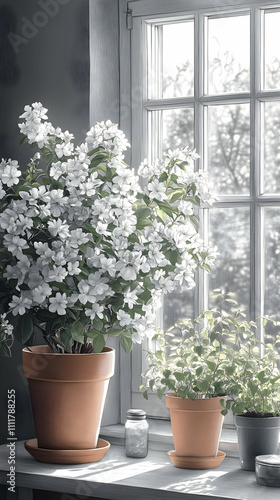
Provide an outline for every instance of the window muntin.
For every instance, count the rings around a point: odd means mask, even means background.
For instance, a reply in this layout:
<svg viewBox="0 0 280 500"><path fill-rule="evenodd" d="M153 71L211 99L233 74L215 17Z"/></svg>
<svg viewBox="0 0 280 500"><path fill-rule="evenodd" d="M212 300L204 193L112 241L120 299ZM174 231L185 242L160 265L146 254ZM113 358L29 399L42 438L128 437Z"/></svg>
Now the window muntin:
<svg viewBox="0 0 280 500"><path fill-rule="evenodd" d="M224 9L211 8L214 2L206 2L210 7L203 11L187 10L183 12L159 19L160 13L160 3L157 17L145 17L137 19L139 39L149 38L143 60L143 66L148 69L148 80L151 87L156 88L156 92L150 92L147 100L144 94L135 117L142 117L143 144L149 146L142 149L142 156L153 158L162 155L165 149L164 144L180 144L180 125L169 126L171 133L166 133L167 127L163 120L164 115L175 119L187 109L193 109L194 144L200 155L200 166L208 170L220 198L211 209L202 209L202 218L205 222L203 232L206 238L219 246L220 255L209 279L201 273L195 290L186 297L178 292L173 299L177 307L172 308L172 295L164 299L169 301L162 316L166 327L174 322L178 310L184 314L196 314L203 308L208 306L211 290L219 286L225 290L236 292L238 301L245 307L248 317L255 319L262 314L278 313L279 308L274 301L269 301L269 294L273 293L278 296L278 272L280 261L274 258L274 272L269 266L273 245L266 236L267 227L273 226L276 234L280 202L278 175L278 149L276 137L277 131L278 110L280 99L280 88L268 86L269 74L275 67L275 59L273 65L266 46L268 19L271 26L278 21L278 11L272 3L249 0L238 10L236 2L225 2ZM163 46L161 38L163 27L169 23L182 24L194 20L194 94L175 93L163 96L160 72ZM228 71L221 65L224 82L217 83L209 73L211 66L210 61L215 59L209 47L209 26L211 35L214 24L231 22L235 24L239 18L247 30L241 34L239 28L236 34L244 44L244 55L236 64L236 57L232 68ZM220 148L224 147L235 155L223 156L217 149L218 135ZM153 396L145 409L153 407L156 400ZM158 417L164 404L156 404ZM133 385L136 392L140 381L139 377ZM157 74L157 83L152 85L152 78ZM241 77L235 69L237 64L241 72ZM140 402L135 392L134 402Z"/></svg>

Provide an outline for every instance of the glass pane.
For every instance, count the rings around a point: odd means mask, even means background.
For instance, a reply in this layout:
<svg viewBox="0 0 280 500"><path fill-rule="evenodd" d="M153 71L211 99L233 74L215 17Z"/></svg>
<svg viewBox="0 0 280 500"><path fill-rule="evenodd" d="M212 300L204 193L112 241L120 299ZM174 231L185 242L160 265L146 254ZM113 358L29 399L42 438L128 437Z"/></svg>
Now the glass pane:
<svg viewBox="0 0 280 500"><path fill-rule="evenodd" d="M181 148L187 146L194 148L194 112L193 108L187 108L185 109L173 109L149 112L149 129L148 138L150 142L149 148L150 156L153 160L156 156L160 156L169 149Z"/></svg>
<svg viewBox="0 0 280 500"><path fill-rule="evenodd" d="M236 104L232 105L208 106L208 167L210 176L215 186L216 191L222 194L248 194L250 181L250 108L249 104Z"/></svg>
<svg viewBox="0 0 280 500"><path fill-rule="evenodd" d="M280 315L280 293L279 295L280 287L280 213L280 207L270 207L265 209L264 210L264 223L265 233L264 237L265 245L265 285L264 308L264 315L275 315L276 319L279 319ZM269 324L269 328L266 329L266 333L273 335L279 334L279 327L276 328Z"/></svg>
<svg viewBox="0 0 280 500"><path fill-rule="evenodd" d="M246 308L247 313L249 312L250 290L250 212L249 208L243 207L232 207L230 208L214 208L209 210L210 216L210 230L209 241L211 245L217 245L220 254L216 260L209 278L210 297L214 289L219 288L227 292L234 293L239 305Z"/></svg>
<svg viewBox="0 0 280 500"><path fill-rule="evenodd" d="M250 77L249 73L250 63L250 19L249 15L219 18L208 18L208 93L212 94L219 93L248 91L250 84Z"/></svg>
<svg viewBox="0 0 280 500"><path fill-rule="evenodd" d="M280 88L280 32L279 28L280 24L280 12L265 12L264 43L264 54L265 86L266 89L275 89Z"/></svg>
<svg viewBox="0 0 280 500"><path fill-rule="evenodd" d="M194 147L194 111L191 107L186 109L175 109L165 110L162 112L163 116L163 151L170 149L185 147L185 146Z"/></svg>
<svg viewBox="0 0 280 500"><path fill-rule="evenodd" d="M180 23L163 25L162 28L163 45L162 66L162 96L158 96L163 98L185 96L194 94L194 21Z"/></svg>
<svg viewBox="0 0 280 500"><path fill-rule="evenodd" d="M166 331L172 326L176 323L185 318L193 318L194 310L193 302L194 298L194 290L189 290L185 291L173 292L164 297L163 306L163 330Z"/></svg>
<svg viewBox="0 0 280 500"><path fill-rule="evenodd" d="M264 193L280 193L280 160L279 139L280 117L280 101L277 102L268 102L264 103L264 139L262 144L264 149L264 163L263 167L264 179Z"/></svg>

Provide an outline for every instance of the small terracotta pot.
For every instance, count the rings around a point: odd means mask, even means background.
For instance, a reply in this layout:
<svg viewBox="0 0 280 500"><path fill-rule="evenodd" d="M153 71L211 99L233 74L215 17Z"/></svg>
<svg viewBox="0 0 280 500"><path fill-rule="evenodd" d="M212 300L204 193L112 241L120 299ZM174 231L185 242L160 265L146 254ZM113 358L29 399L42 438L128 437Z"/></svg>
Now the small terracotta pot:
<svg viewBox="0 0 280 500"><path fill-rule="evenodd" d="M113 348L105 347L102 353L82 354L54 354L48 346L34 346L31 352L24 347L23 352L23 364L24 374L28 380L34 419L39 448L45 448L63 450L96 448L97 444L104 405L110 378L114 373L115 352Z"/></svg>
<svg viewBox="0 0 280 500"><path fill-rule="evenodd" d="M184 399L178 396L174 393L166 393L166 405L170 412L171 422L176 456L207 457L217 457L218 447L223 421L223 416L221 413L222 407L220 401L222 397L216 397L208 399Z"/></svg>

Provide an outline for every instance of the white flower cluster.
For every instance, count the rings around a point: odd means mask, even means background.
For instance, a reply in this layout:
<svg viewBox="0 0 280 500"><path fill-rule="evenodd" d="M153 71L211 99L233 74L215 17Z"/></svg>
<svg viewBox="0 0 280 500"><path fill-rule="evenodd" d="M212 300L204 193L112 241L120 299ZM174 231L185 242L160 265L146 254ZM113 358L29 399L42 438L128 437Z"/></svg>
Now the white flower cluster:
<svg viewBox="0 0 280 500"><path fill-rule="evenodd" d="M1 337L11 337L13 333L13 327L8 321L6 318L6 314L5 313L0 315L0 327Z"/></svg>
<svg viewBox="0 0 280 500"><path fill-rule="evenodd" d="M29 315L35 325L52 321L56 329L65 333L70 323L74 339L75 329L82 324L88 335L94 340L100 331L104 336L118 330L135 342L141 342L146 335L153 334L155 307L160 304L162 293L172 292L177 286L190 288L194 286L194 274L198 266L210 266L216 251L205 246L194 226L194 206L212 199L205 174L195 172L193 163L197 156L195 152L187 149L167 153L164 160L149 164L146 160L140 167L139 174L148 180L145 188L141 190L138 175L123 162L123 151L129 146L126 138L116 125L108 121L97 124L88 131L85 143L75 148L72 142L73 136L68 131L64 133L47 122L47 110L38 102L31 107L26 105L19 128L30 144L36 143L41 150L41 155L36 154L30 164L33 169L45 156L48 161L51 153L53 158L44 178L44 184L38 185L36 176L32 182L23 179L18 187L20 173L17 162L9 160L0 164L2 208L0 215L0 235L6 258L2 273L2 279L11 298L8 304L9 312L13 317ZM5 198L4 185L9 188L15 185L13 198Z"/></svg>
<svg viewBox="0 0 280 500"><path fill-rule="evenodd" d="M19 177L21 176L21 172L18 167L19 167L18 162L15 160L8 159L10 160L5 161L3 158L0 164L0 200L5 196L6 192L3 188L3 185L10 187L19 183Z"/></svg>
<svg viewBox="0 0 280 500"><path fill-rule="evenodd" d="M102 146L106 152L110 154L114 157L119 159L123 158L123 152L130 146L123 132L119 130L117 125L112 123L109 119L105 122L97 123L95 126L91 127L90 131L87 133L86 142L91 149L94 149L100 146Z"/></svg>

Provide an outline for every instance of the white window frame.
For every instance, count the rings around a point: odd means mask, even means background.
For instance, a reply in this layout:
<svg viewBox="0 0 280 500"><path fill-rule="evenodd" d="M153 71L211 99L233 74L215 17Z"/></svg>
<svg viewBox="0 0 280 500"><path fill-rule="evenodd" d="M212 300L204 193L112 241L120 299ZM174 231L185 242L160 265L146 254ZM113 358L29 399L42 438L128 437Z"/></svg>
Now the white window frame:
<svg viewBox="0 0 280 500"><path fill-rule="evenodd" d="M263 237L263 208L280 205L280 195L269 195L259 194L261 161L258 131L260 127L262 102L273 100L280 100L280 92L272 90L261 90L261 36L263 9L280 11L280 7L276 2L265 0L211 0L141 0L128 2L127 6L125 0L120 0L120 18L121 24L120 55L121 92L120 99L120 125L130 139L132 146L130 161L135 169L147 155L147 111L189 105L194 106L196 117L194 135L196 148L203 157L204 138L202 133L203 127L203 116L205 105L250 102L251 142L251 180L250 195L221 196L215 206L219 207L230 206L249 206L251 214L250 254L251 266L251 290L250 299L251 319L257 319L263 312L264 296ZM203 73L204 69L203 52L203 32L202 27L205 15L213 15L219 13L242 13L251 11L250 36L251 40L250 57L250 92L206 96L203 91ZM162 99L148 99L147 95L146 52L147 45L146 25L172 19L173 15L173 19L195 17L195 80L194 97ZM150 395L148 404L137 390L141 380L140 374L143 370L143 351L141 346L134 346L132 356L132 398L131 403L133 407L140 406L150 414L150 409L153 408L153 415L159 418L163 415L168 418L168 412L165 407L164 401L160 402L154 394ZM199 279L199 287L195 292L195 315L207 305L207 279L201 271ZM126 6L129 13L129 30L124 31ZM125 408L128 400L126 396L121 407ZM204 227L207 222L207 212L203 221ZM127 109L130 94L130 113ZM256 274L255 269L262 269ZM259 328L260 336L263 330ZM125 417L122 412L122 422ZM199 79L198 74L202 75Z"/></svg>

